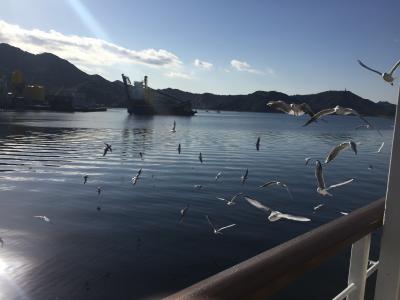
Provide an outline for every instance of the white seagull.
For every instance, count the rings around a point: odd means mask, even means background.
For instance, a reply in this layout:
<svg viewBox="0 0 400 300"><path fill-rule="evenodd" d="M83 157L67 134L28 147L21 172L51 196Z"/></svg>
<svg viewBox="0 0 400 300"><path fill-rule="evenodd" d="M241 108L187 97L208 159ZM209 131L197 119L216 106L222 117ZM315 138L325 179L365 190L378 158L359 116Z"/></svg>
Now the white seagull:
<svg viewBox="0 0 400 300"><path fill-rule="evenodd" d="M222 175L222 171L220 171L220 173L219 171L215 177L215 181L217 181Z"/></svg>
<svg viewBox="0 0 400 300"><path fill-rule="evenodd" d="M211 221L208 215L205 216L208 222L212 228L213 229L213 233L216 234L222 234L222 230L224 230L231 227L236 226L236 224L231 224L220 228L216 228Z"/></svg>
<svg viewBox="0 0 400 300"><path fill-rule="evenodd" d="M344 182L329 186L330 187L326 187L323 174L322 166L320 161L318 160L317 159L316 164L315 174L317 181L317 192L322 195L325 196L327 195L332 196L328 191L333 188L339 187L340 186L345 185L354 181L354 178L351 179Z"/></svg>
<svg viewBox="0 0 400 300"><path fill-rule="evenodd" d="M245 174L241 176L241 182L243 185L246 181L248 176L248 170L247 168Z"/></svg>
<svg viewBox="0 0 400 300"><path fill-rule="evenodd" d="M97 191L98 195L100 195L102 191L102 187L98 186L100 187L97 187Z"/></svg>
<svg viewBox="0 0 400 300"><path fill-rule="evenodd" d="M305 217L292 215L290 214L282 213L278 211L273 210L270 208L262 204L258 201L249 197L245 196L245 200L251 205L267 213L268 214L268 219L270 222L274 222L283 219L294 220L292 221L308 222L312 220L310 219Z"/></svg>
<svg viewBox="0 0 400 300"><path fill-rule="evenodd" d="M269 187L267 186L275 185L279 186L285 189L288 193L291 199L293 200L293 197L287 185L284 183L277 181L269 181L265 183L258 187L260 188Z"/></svg>
<svg viewBox="0 0 400 300"><path fill-rule="evenodd" d="M324 204L320 204L314 207L313 208L314 212L315 211L322 207L323 205L324 207Z"/></svg>
<svg viewBox="0 0 400 300"><path fill-rule="evenodd" d="M329 153L326 158L325 163L329 163L331 161L336 158L336 157L340 152L349 148L350 148L355 152L353 153L357 154L357 146L355 142L353 141L346 141L334 147Z"/></svg>
<svg viewBox="0 0 400 300"><path fill-rule="evenodd" d="M42 220L46 222L50 222L50 219L48 217L44 216L34 216L34 218L37 218Z"/></svg>
<svg viewBox="0 0 400 300"><path fill-rule="evenodd" d="M389 72L381 72L371 68L367 66L359 60L358 59L358 63L363 67L366 69L378 74L382 77L384 81L388 82L389 84L393 85L393 81L396 79L393 76L394 73L399 66L400 64L400 60L395 64Z"/></svg>
<svg viewBox="0 0 400 300"><path fill-rule="evenodd" d="M180 223L184 220L183 219L185 216L189 208L189 205L186 205L185 207L180 210L180 219L179 223Z"/></svg>
<svg viewBox="0 0 400 300"><path fill-rule="evenodd" d="M376 153L380 153L385 143L383 141L381 145L379 148Z"/></svg>
<svg viewBox="0 0 400 300"><path fill-rule="evenodd" d="M290 115L297 116L301 116L305 114L307 114L311 116L311 117L315 114L307 103L297 104L293 103L289 104L283 101L279 100L277 101L269 101L267 104L268 107L278 110Z"/></svg>
<svg viewBox="0 0 400 300"><path fill-rule="evenodd" d="M171 130L169 131L173 132L176 132L176 124L175 119L173 125L173 126Z"/></svg>
<svg viewBox="0 0 400 300"><path fill-rule="evenodd" d="M131 181L133 185L135 185L141 174L142 170L142 168L140 168L137 173L134 177L132 177Z"/></svg>
<svg viewBox="0 0 400 300"><path fill-rule="evenodd" d="M239 194L235 194L230 200L220 197L217 197L217 199L222 201L226 202L226 204L230 206L231 205L237 204L235 202L235 201L239 196L243 194L244 193L237 193Z"/></svg>

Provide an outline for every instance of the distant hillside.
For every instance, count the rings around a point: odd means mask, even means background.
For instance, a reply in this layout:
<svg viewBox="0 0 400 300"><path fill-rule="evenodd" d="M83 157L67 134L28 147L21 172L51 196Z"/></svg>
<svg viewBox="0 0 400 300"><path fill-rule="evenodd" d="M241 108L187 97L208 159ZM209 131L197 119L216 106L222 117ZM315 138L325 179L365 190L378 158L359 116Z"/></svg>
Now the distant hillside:
<svg viewBox="0 0 400 300"><path fill-rule="evenodd" d="M92 99L98 103L113 107L124 107L126 102L122 81L111 82L98 75L88 75L67 61L49 53L35 55L4 43L0 43L0 74L9 76L14 70L22 71L27 82L44 85L47 92L53 93L62 88L74 88L86 94L88 98ZM374 102L360 97L349 91L329 91L307 95L289 95L274 91L259 91L246 95L217 95L209 93L198 94L183 91L176 89L168 88L160 91L183 100L189 100L196 109L266 112L266 102L272 100L282 100L297 103L306 102L316 111L337 105L353 108L365 115L378 116L393 116L395 112L395 105L385 102Z"/></svg>
<svg viewBox="0 0 400 300"><path fill-rule="evenodd" d="M32 84L44 85L47 93L53 93L57 91L61 88L76 88L78 92L83 92L90 98L94 99L96 102L110 106L120 106L124 105L125 99L122 87L117 83L111 82L98 75L88 75L66 60L62 59L55 55L46 53L35 55L4 43L0 43L0 74L9 76L14 70L21 70L26 81Z"/></svg>

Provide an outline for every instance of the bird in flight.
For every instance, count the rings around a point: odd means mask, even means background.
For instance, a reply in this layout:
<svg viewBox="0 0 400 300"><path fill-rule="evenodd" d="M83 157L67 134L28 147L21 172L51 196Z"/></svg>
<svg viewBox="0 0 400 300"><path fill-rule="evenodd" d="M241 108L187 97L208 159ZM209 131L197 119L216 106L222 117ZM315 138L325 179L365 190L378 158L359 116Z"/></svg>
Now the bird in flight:
<svg viewBox="0 0 400 300"><path fill-rule="evenodd" d="M332 196L328 191L333 188L334 188L345 185L354 181L354 178L351 179L344 182L333 185L326 187L324 179L322 167L321 163L318 159L316 162L315 176L317 180L317 192L322 195L325 196L327 195Z"/></svg>
<svg viewBox="0 0 400 300"><path fill-rule="evenodd" d="M241 194L242 196L242 193L238 193L236 194L230 199L229 200L221 197L217 197L217 199L222 201L226 202L226 204L230 206L231 205L237 204L235 202L235 201Z"/></svg>
<svg viewBox="0 0 400 300"><path fill-rule="evenodd" d="M5 243L4 242L3 238L0 237L0 243L2 248L3 248Z"/></svg>
<svg viewBox="0 0 400 300"><path fill-rule="evenodd" d="M383 141L381 145L377 151L377 153L380 153L383 148L383 147L385 143Z"/></svg>
<svg viewBox="0 0 400 300"><path fill-rule="evenodd" d="M247 196L244 196L245 200L251 205L258 209L262 210L268 214L268 219L270 222L274 222L279 220L282 219L286 219L294 221L307 222L311 221L311 219L305 217L292 215L290 214L282 213L278 211L273 210L270 208L262 204L258 201Z"/></svg>
<svg viewBox="0 0 400 300"><path fill-rule="evenodd" d="M336 158L337 155L344 150L350 148L355 152L353 153L357 154L357 146L355 142L353 141L347 141L342 143L341 143L333 148L329 153L326 158L325 163L328 163Z"/></svg>
<svg viewBox="0 0 400 300"><path fill-rule="evenodd" d="M178 149L178 154L182 153L181 152L181 144L179 143L178 147L177 151Z"/></svg>
<svg viewBox="0 0 400 300"><path fill-rule="evenodd" d="M293 197L287 185L284 183L277 181L269 181L260 186L258 187L260 188L269 187L267 186L275 185L279 186L285 189L288 193L291 199L293 200Z"/></svg>
<svg viewBox="0 0 400 300"><path fill-rule="evenodd" d="M306 157L308 158L305 158L305 165L308 165L309 161L313 158L309 157Z"/></svg>
<svg viewBox="0 0 400 300"><path fill-rule="evenodd" d="M176 124L175 120L174 120L172 129L169 131L173 132L176 132Z"/></svg>
<svg viewBox="0 0 400 300"><path fill-rule="evenodd" d="M37 218L42 220L46 222L50 222L50 219L48 217L44 216L34 216L34 218Z"/></svg>
<svg viewBox="0 0 400 300"><path fill-rule="evenodd" d="M260 137L257 138L256 146L256 150L259 151L260 145Z"/></svg>
<svg viewBox="0 0 400 300"><path fill-rule="evenodd" d="M88 179L88 175L84 175L86 176L83 176L84 182L82 183L86 184Z"/></svg>
<svg viewBox="0 0 400 300"><path fill-rule="evenodd" d="M243 185L246 181L248 177L248 170L247 168L245 174L241 176L241 182Z"/></svg>
<svg viewBox="0 0 400 300"><path fill-rule="evenodd" d="M222 176L222 172L220 170L220 173L219 171L215 177L215 181L216 181Z"/></svg>
<svg viewBox="0 0 400 300"><path fill-rule="evenodd" d="M134 177L132 177L131 181L133 185L135 185L141 174L142 170L142 168L140 168L137 173Z"/></svg>
<svg viewBox="0 0 400 300"><path fill-rule="evenodd" d="M98 195L100 195L102 191L102 187L98 186L100 187L97 187L97 191Z"/></svg>
<svg viewBox="0 0 400 300"><path fill-rule="evenodd" d="M396 70L399 66L400 64L400 60L396 62L394 66L388 71L390 72L381 72L374 69L365 65L361 60L358 60L358 63L363 67L366 69L378 74L382 77L384 81L388 82L389 84L393 85L393 82L396 78L393 77L393 75Z"/></svg>
<svg viewBox="0 0 400 300"><path fill-rule="evenodd" d="M311 108L307 103L296 104L294 103L288 104L283 101L279 100L277 101L269 101L267 104L268 107L278 110L290 115L297 116L301 116L307 113L310 117L314 117L314 113Z"/></svg>
<svg viewBox="0 0 400 300"><path fill-rule="evenodd" d="M199 154L199 160L202 164L203 163L203 159L201 151Z"/></svg>
<svg viewBox="0 0 400 300"><path fill-rule="evenodd" d="M237 225L235 224L231 224L220 228L216 228L211 221L208 215L205 216L208 222L212 228L214 234L222 234L222 231L226 229Z"/></svg>
<svg viewBox="0 0 400 300"><path fill-rule="evenodd" d="M112 152L112 148L111 144L104 143L105 145L103 156L105 156L108 152L108 151Z"/></svg>
<svg viewBox="0 0 400 300"><path fill-rule="evenodd" d="M180 224L183 220L183 219L185 216L189 208L189 205L186 205L185 207L180 210L180 218L179 222Z"/></svg>

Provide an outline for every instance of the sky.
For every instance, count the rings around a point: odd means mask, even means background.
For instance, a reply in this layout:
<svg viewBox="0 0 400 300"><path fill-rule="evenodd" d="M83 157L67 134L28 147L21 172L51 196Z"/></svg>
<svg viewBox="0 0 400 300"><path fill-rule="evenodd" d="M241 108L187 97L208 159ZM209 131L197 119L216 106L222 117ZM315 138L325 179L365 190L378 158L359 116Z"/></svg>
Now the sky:
<svg viewBox="0 0 400 300"><path fill-rule="evenodd" d="M99 74L111 81L121 79L121 73L127 74L132 80L142 80L144 75L149 75L149 84L154 88L170 87L198 93L208 92L220 94L247 94L259 90L273 90L291 94L306 94L332 90L349 90L363 97L376 101L397 102L398 85L389 86L378 75L361 68L356 61L360 58L364 63L381 71L388 71L400 57L400 0L386 0L286 1L185 0L155 0L149 1L107 0L2 0L0 14L0 42L5 42L33 53L51 52L71 62L89 74ZM400 78L400 67L397 73Z"/></svg>

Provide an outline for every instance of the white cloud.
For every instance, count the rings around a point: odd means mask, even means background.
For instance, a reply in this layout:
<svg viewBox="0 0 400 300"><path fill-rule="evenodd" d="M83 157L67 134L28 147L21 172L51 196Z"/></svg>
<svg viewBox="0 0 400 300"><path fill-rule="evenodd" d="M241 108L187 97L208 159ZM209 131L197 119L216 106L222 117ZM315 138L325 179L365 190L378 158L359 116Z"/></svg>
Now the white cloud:
<svg viewBox="0 0 400 300"><path fill-rule="evenodd" d="M194 79L193 78L191 75L181 72L176 72L172 71L170 72L169 72L165 74L164 75L171 78L190 79Z"/></svg>
<svg viewBox="0 0 400 300"><path fill-rule="evenodd" d="M213 64L209 62L198 60L200 59L195 59L194 61L194 65L200 69L205 70L211 70L213 66Z"/></svg>
<svg viewBox="0 0 400 300"><path fill-rule="evenodd" d="M244 61L241 61L234 59L230 62L232 68L233 68L238 71L245 72L247 72L255 74L264 74L264 72L263 71L252 68L248 63Z"/></svg>
<svg viewBox="0 0 400 300"><path fill-rule="evenodd" d="M8 43L29 52L37 54L45 52L49 52L68 60L72 63L86 70L93 70L97 67L108 66L121 63L124 64L140 64L152 67L159 67L178 68L183 65L179 58L173 53L163 49L146 49L138 50L128 49L106 41L102 39L75 35L66 35L54 30L44 31L37 29L24 29L17 25L10 24L4 21L0 20L0 42Z"/></svg>

